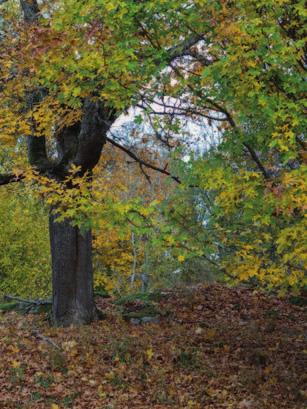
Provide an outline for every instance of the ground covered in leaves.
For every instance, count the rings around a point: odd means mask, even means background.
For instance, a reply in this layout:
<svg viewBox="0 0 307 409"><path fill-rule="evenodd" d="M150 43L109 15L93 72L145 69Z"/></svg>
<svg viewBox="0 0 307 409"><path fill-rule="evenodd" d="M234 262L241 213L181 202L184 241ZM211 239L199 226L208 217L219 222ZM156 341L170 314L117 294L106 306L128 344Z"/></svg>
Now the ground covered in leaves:
<svg viewBox="0 0 307 409"><path fill-rule="evenodd" d="M196 409L209 408L257 409L268 408L302 409L307 395L306 356L306 312L303 306L293 305L287 300L281 300L245 289L228 289L219 285L186 290L164 291L154 304L154 308L161 313L159 321L136 325L122 315L123 308L135 310L142 308L143 301L128 301L120 306L109 299L98 299L97 304L106 310L106 319L87 327L58 329L49 327L44 315L24 315L14 312L2 313L0 319L0 409L16 408L137 409L187 408Z"/></svg>

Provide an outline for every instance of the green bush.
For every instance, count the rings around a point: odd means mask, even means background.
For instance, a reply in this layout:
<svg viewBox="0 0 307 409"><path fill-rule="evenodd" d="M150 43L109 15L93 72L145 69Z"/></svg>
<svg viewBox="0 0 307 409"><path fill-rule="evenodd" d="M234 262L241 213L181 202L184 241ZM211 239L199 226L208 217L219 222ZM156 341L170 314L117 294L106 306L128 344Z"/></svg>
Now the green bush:
<svg viewBox="0 0 307 409"><path fill-rule="evenodd" d="M11 186L0 188L0 224L1 228L0 235L0 298L5 294L16 295L27 298L32 298L45 297L50 295L51 281L50 255L48 233L48 220L46 211L41 204L35 199L26 194L22 186Z"/></svg>

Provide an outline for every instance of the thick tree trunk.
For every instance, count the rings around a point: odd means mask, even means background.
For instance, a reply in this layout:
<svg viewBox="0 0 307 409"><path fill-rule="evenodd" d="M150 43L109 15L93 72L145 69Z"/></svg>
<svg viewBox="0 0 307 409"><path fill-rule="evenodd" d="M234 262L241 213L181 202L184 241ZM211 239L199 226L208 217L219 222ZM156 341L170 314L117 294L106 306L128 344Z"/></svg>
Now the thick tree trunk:
<svg viewBox="0 0 307 409"><path fill-rule="evenodd" d="M56 326L67 326L72 324L77 325L87 324L97 319L98 315L94 300L93 287L92 252L92 237L90 231L80 232L79 228L71 225L68 220L61 222L55 222L56 215L51 214L49 218L49 225L52 261L53 308L53 321Z"/></svg>

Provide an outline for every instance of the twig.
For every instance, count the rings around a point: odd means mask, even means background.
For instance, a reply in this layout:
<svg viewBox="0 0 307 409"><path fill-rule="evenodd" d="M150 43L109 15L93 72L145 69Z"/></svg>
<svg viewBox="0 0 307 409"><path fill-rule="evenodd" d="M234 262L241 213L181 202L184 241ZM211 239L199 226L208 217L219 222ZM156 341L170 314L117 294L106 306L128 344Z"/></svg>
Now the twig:
<svg viewBox="0 0 307 409"><path fill-rule="evenodd" d="M52 339L41 334L36 330L33 330L32 333L32 335L41 340L49 344L55 348L56 349L60 351L62 351L62 348L55 343Z"/></svg>
<svg viewBox="0 0 307 409"><path fill-rule="evenodd" d="M141 165L166 175L170 177L175 181L178 183L182 183L178 177L171 175L172 174L164 169L166 168L163 169L144 161L131 151L127 148L108 137L106 139L108 143L112 144L113 145L119 149L123 151Z"/></svg>
<svg viewBox="0 0 307 409"><path fill-rule="evenodd" d="M17 301L21 303L39 305L51 305L52 303L51 301L47 300L27 300L17 297L9 295L5 295L4 298L5 300L12 301Z"/></svg>
<svg viewBox="0 0 307 409"><path fill-rule="evenodd" d="M0 185L4 185L15 182L18 182L24 179L25 177L24 175L20 174L19 175L13 174L0 174Z"/></svg>

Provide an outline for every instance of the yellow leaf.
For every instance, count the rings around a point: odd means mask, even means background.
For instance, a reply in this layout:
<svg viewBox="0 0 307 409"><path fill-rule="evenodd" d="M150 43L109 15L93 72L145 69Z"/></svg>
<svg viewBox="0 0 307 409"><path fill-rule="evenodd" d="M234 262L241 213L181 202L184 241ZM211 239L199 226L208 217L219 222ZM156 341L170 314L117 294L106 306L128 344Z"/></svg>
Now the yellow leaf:
<svg viewBox="0 0 307 409"><path fill-rule="evenodd" d="M268 366L264 368L264 373L267 374L271 373L272 371L272 366Z"/></svg>
<svg viewBox="0 0 307 409"><path fill-rule="evenodd" d="M20 349L17 347L13 345L9 347L9 348L12 353L16 353L20 352Z"/></svg>
<svg viewBox="0 0 307 409"><path fill-rule="evenodd" d="M150 361L152 358L154 354L152 348L149 348L146 352L147 359Z"/></svg>
<svg viewBox="0 0 307 409"><path fill-rule="evenodd" d="M212 329L208 329L205 335L205 338L208 340L213 340L215 337L217 332L215 328L210 328Z"/></svg>
<svg viewBox="0 0 307 409"><path fill-rule="evenodd" d="M58 405L53 403L52 405L51 403L51 409L59 409L59 406Z"/></svg>
<svg viewBox="0 0 307 409"><path fill-rule="evenodd" d="M98 395L101 399L105 399L107 396L107 395L100 386L98 389Z"/></svg>
<svg viewBox="0 0 307 409"><path fill-rule="evenodd" d="M13 368L19 368L20 366L20 362L15 360L13 360L11 364Z"/></svg>

